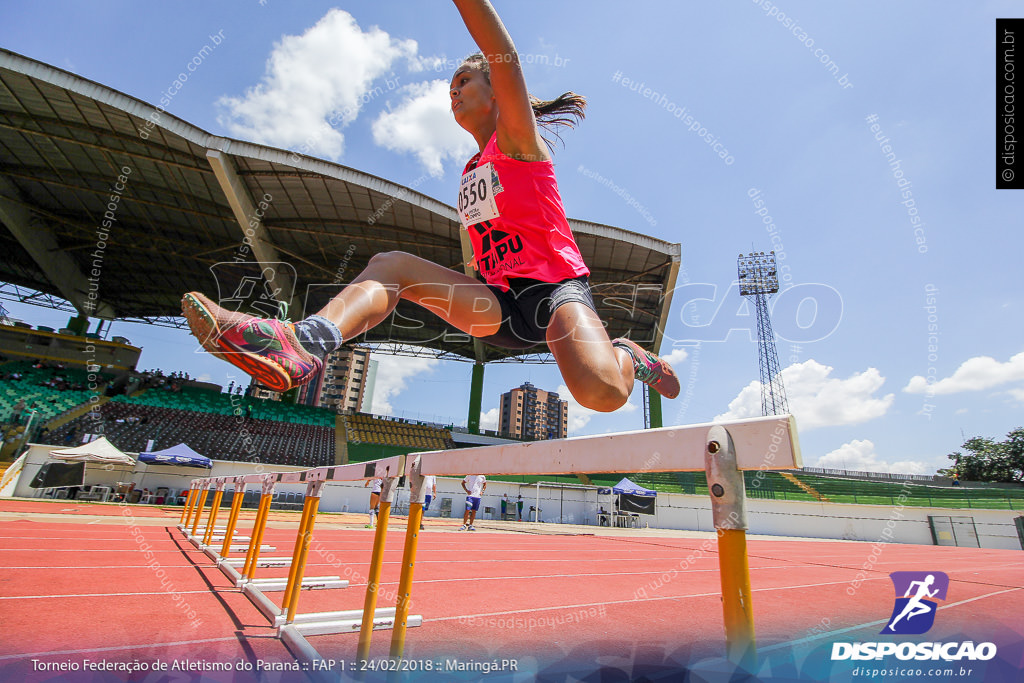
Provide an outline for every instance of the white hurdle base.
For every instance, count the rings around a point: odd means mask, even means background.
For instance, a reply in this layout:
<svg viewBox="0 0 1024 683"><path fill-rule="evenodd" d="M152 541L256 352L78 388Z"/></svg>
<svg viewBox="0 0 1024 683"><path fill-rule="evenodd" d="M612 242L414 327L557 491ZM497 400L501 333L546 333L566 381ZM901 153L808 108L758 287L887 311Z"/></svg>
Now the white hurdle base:
<svg viewBox="0 0 1024 683"><path fill-rule="evenodd" d="M297 615L293 623L289 625L283 623L283 616L279 625L278 636L282 637L282 632L289 626L293 627L297 632L305 636L326 635L344 633L358 633L361 629L363 609L334 612L313 613L301 615ZM395 621L396 607L376 609L374 613L373 630L393 629ZM407 627L414 627L422 625L423 619L421 615L408 615L407 620Z"/></svg>
<svg viewBox="0 0 1024 683"><path fill-rule="evenodd" d="M222 543L212 543L208 545L202 542L202 537L188 537L188 540L198 549L205 552L213 551L215 558L219 556L219 551L222 547ZM249 547L248 545L231 545L228 552L247 552ZM277 550L276 546L262 545L259 548L260 552L271 552Z"/></svg>
<svg viewBox="0 0 1024 683"><path fill-rule="evenodd" d="M287 618L282 609L267 597L264 592L285 590L287 579L255 579L251 581L244 580L232 566L221 564L221 570L231 578L233 574L237 586L264 615L273 626L283 625ZM316 589L347 588L350 583L337 577L311 577L303 580L303 589ZM316 621L325 619L322 614L334 615L337 613L311 613L296 616L295 621Z"/></svg>
<svg viewBox="0 0 1024 683"><path fill-rule="evenodd" d="M265 595L258 587L247 581L239 582L242 593L247 596L250 600L272 625L276 625L278 617L282 614L282 610Z"/></svg>
<svg viewBox="0 0 1024 683"><path fill-rule="evenodd" d="M338 576L322 576L320 577L304 577L301 586L302 590L319 590L341 588L348 588L349 580L343 580ZM244 582L245 584L253 586L264 592L271 592L284 591L287 586L288 578L262 578ZM242 583L240 579L239 588Z"/></svg>
<svg viewBox="0 0 1024 683"><path fill-rule="evenodd" d="M268 557L259 559L256 564L257 568L278 568L287 567L291 565L293 561L291 557ZM217 563L221 563L239 567L244 566L245 562L245 557L239 557L235 558L219 558Z"/></svg>
<svg viewBox="0 0 1024 683"><path fill-rule="evenodd" d="M222 558L217 559L217 566L229 579L236 587L241 586L241 574L235 569L235 565ZM240 564L244 564L244 558Z"/></svg>
<svg viewBox="0 0 1024 683"><path fill-rule="evenodd" d="M312 666L315 672L323 659L307 640L306 636L328 635L343 633L357 633L361 630L362 610L350 610L342 612L329 612L297 616L293 624L279 624L277 635L298 660ZM374 611L373 630L394 628L396 608L383 608ZM422 625L423 619L421 615L408 615L406 623L407 627L417 627ZM320 617L321 621L309 621L314 617Z"/></svg>

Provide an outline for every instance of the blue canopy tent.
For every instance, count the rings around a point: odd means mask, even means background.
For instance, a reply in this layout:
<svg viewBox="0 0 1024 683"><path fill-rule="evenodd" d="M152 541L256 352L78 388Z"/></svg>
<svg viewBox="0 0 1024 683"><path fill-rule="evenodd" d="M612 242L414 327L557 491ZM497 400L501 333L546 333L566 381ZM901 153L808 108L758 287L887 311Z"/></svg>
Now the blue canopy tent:
<svg viewBox="0 0 1024 683"><path fill-rule="evenodd" d="M655 499L657 492L635 484L627 478L624 478L612 488L612 493L618 496L617 507L619 513L634 514L644 514L651 515L655 514Z"/></svg>
<svg viewBox="0 0 1024 683"><path fill-rule="evenodd" d="M617 494L626 494L640 496L656 496L657 492L654 490L647 489L634 483L627 478L624 478L613 487L612 493Z"/></svg>
<svg viewBox="0 0 1024 683"><path fill-rule="evenodd" d="M160 451L139 453L139 461L152 464L178 465L191 467L212 468L212 461L208 458L197 453L185 443L183 443Z"/></svg>
<svg viewBox="0 0 1024 683"><path fill-rule="evenodd" d="M148 465L164 465L182 467L211 469L213 464L211 460L195 451L185 443L182 443L160 451L139 453L139 461ZM158 504L163 503L166 495L168 504L184 504L184 489L177 495L168 487L158 487L152 499ZM144 473L137 483L140 487L145 476ZM190 479L193 475L187 475ZM144 498L143 502L147 502Z"/></svg>

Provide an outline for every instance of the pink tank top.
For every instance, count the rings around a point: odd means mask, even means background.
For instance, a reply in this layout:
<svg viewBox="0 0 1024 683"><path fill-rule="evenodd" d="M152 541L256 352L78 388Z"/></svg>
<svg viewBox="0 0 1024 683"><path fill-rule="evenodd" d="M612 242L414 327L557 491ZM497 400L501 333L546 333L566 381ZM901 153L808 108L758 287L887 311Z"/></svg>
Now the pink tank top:
<svg viewBox="0 0 1024 683"><path fill-rule="evenodd" d="M495 133L483 151L468 162L460 184L458 207L463 229L468 229L475 258L475 266L487 283L507 291L509 278L530 278L551 283L590 274L569 227L557 186L552 161L529 162L512 159L499 150Z"/></svg>

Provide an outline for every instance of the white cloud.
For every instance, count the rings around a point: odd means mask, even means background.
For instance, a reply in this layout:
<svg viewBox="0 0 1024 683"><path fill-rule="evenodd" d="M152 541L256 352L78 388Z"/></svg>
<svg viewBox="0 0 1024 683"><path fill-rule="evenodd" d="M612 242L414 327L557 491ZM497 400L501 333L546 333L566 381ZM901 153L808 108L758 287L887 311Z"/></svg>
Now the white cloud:
<svg viewBox="0 0 1024 683"><path fill-rule="evenodd" d="M472 137L457 124L450 110L449 81L435 80L430 82L412 84L401 90L404 100L397 106L381 114L373 124L373 134L375 143L394 152L414 154L432 175L442 175L444 159L450 159L462 163L478 150Z"/></svg>
<svg viewBox="0 0 1024 683"><path fill-rule="evenodd" d="M846 470L906 474L926 474L931 471L926 463L919 461L899 461L891 463L882 461L876 452L874 443L869 440L853 440L819 458L814 467Z"/></svg>
<svg viewBox="0 0 1024 683"><path fill-rule="evenodd" d="M334 127L346 125L355 119L363 104L397 86L397 79L387 79L383 85L373 86L374 82L388 74L396 61L404 58L416 64L417 43L412 40L396 40L376 26L362 32L352 15L340 9L332 9L315 25L299 36L285 36L275 45L266 65L266 72L261 82L248 90L243 97L224 97L217 103L227 111L219 120L233 136L335 159L343 153L345 137Z"/></svg>
<svg viewBox="0 0 1024 683"><path fill-rule="evenodd" d="M374 391L371 407L371 413L382 415L391 415L395 410L389 400L406 389L409 380L419 374L431 372L442 362L435 358L411 357L379 354L374 357L378 363L374 385Z"/></svg>
<svg viewBox="0 0 1024 683"><path fill-rule="evenodd" d="M685 348L681 347L673 348L667 355L662 356L663 360L664 360L675 369L677 365L681 365L689 355Z"/></svg>
<svg viewBox="0 0 1024 683"><path fill-rule="evenodd" d="M480 428L483 430L497 431L499 426L499 408L493 408L480 414Z"/></svg>
<svg viewBox="0 0 1024 683"><path fill-rule="evenodd" d="M894 402L894 393L879 398L874 395L886 381L874 367L844 379L829 377L834 369L812 360L792 365L781 371L791 414L795 415L800 430L808 430L818 427L857 424L883 416ZM761 383L755 380L742 389L735 399L731 401L727 412L716 416L715 421L761 416Z"/></svg>
<svg viewBox="0 0 1024 683"><path fill-rule="evenodd" d="M907 393L929 393L929 395L940 395L988 389L1011 382L1024 380L1024 351L1011 357L1007 362L1003 363L987 356L974 357L962 363L952 375L929 384L927 378L915 375L902 390Z"/></svg>
<svg viewBox="0 0 1024 683"><path fill-rule="evenodd" d="M586 408L579 404L565 385L561 383L557 390L560 399L568 401L568 436L575 436L588 425L591 419L596 415L603 415L632 413L639 409L635 403L629 401L612 413L603 413ZM636 384L638 391L641 385Z"/></svg>

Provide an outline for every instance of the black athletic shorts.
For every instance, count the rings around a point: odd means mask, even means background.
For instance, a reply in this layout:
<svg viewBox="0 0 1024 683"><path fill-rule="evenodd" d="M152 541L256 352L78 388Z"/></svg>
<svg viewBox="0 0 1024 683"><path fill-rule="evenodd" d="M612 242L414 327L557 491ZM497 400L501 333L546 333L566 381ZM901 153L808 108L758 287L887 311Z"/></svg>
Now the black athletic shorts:
<svg viewBox="0 0 1024 683"><path fill-rule="evenodd" d="M502 319L501 327L496 334L480 339L486 343L507 349L525 349L545 342L547 328L555 310L564 304L572 302L582 303L597 313L587 277L582 276L555 283L549 283L527 278L509 278L509 291L503 291L494 285L487 285L495 295L501 307Z"/></svg>

